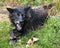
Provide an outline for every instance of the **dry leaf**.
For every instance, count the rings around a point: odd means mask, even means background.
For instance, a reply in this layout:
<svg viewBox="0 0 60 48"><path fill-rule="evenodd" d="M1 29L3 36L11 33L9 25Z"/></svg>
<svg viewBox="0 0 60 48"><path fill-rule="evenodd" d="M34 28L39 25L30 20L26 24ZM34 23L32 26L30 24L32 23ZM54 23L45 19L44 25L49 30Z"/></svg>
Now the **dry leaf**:
<svg viewBox="0 0 60 48"><path fill-rule="evenodd" d="M27 43L26 46L28 46L35 42L39 40L38 38L34 37L32 38L30 38Z"/></svg>

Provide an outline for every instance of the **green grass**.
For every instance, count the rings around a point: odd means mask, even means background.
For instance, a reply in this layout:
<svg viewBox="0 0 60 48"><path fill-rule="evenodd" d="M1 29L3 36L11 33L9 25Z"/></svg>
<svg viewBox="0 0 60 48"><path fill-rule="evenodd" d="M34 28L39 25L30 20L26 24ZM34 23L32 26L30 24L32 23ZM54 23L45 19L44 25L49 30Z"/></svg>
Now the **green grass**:
<svg viewBox="0 0 60 48"><path fill-rule="evenodd" d="M10 45L9 44L9 38L10 24L7 22L1 22L0 25L0 48L26 48L26 44L25 44L28 40L30 38L34 36L37 36L35 37L39 38L39 40L28 47L29 48L60 48L60 18L59 17L55 18L56 17L52 17L50 18L49 18L47 22L41 27L39 28L35 31L31 31L26 35L20 38L16 44Z"/></svg>

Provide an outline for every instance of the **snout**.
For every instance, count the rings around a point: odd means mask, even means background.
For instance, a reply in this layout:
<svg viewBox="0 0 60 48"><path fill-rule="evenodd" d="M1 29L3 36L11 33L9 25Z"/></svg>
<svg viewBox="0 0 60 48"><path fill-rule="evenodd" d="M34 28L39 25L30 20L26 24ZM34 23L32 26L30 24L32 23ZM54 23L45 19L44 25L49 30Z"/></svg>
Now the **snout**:
<svg viewBox="0 0 60 48"><path fill-rule="evenodd" d="M21 23L19 21L15 21L16 26L17 30L21 30L22 28Z"/></svg>

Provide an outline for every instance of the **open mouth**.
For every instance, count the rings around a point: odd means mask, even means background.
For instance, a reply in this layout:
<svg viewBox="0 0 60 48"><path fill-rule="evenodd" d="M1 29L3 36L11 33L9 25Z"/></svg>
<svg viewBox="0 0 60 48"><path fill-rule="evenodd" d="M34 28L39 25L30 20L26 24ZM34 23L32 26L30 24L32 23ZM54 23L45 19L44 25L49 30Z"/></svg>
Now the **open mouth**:
<svg viewBox="0 0 60 48"><path fill-rule="evenodd" d="M17 28L17 30L21 30L22 28L20 24L16 24Z"/></svg>

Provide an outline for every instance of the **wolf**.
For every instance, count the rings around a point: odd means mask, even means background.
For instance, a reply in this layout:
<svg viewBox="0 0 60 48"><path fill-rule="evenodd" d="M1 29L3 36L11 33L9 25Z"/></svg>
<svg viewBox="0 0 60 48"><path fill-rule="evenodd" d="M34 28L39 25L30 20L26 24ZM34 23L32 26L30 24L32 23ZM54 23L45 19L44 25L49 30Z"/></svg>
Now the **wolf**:
<svg viewBox="0 0 60 48"><path fill-rule="evenodd" d="M34 29L35 31L38 27L42 26L47 19L48 15L48 14L47 10L46 12L47 6L40 6L36 8L37 7L25 6L18 6L20 7L11 8L7 8L7 9L9 13L9 18L11 22L15 27L15 29L12 29L10 32L10 41L12 41L16 42L17 41L17 37L22 35L26 33L28 32L26 31L30 29L33 30ZM51 6L49 9L53 6L49 5Z"/></svg>

